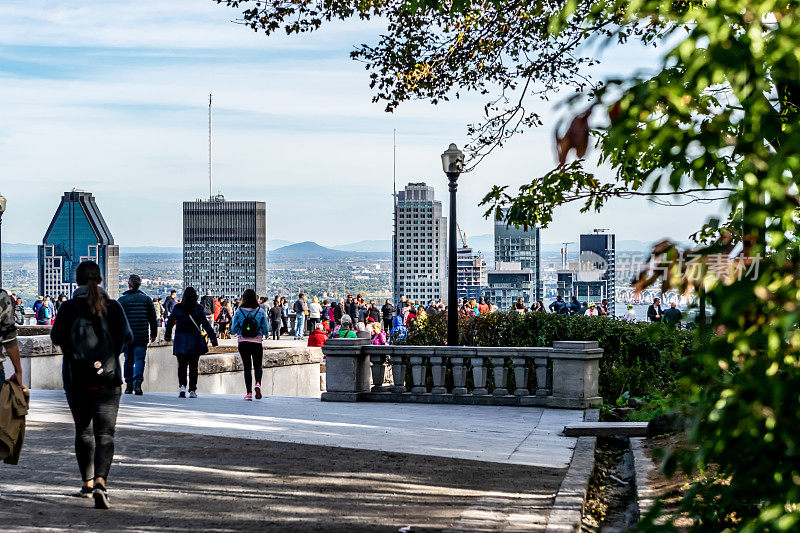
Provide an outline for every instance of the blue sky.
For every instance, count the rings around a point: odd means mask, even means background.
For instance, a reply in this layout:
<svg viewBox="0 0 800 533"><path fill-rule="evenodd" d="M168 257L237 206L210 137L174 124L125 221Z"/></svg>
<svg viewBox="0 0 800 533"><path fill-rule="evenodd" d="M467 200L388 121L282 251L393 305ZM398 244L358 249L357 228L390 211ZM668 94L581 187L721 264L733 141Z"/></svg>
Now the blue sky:
<svg viewBox="0 0 800 533"><path fill-rule="evenodd" d="M347 56L353 45L376 38L380 22L336 24L312 36L267 38L233 22L238 13L208 0L69 1L5 0L0 4L0 191L9 201L3 221L3 242L39 243L63 191L77 187L93 192L119 245L181 245L181 201L207 195L207 93L214 93L214 190L231 199L260 199L268 203L268 238L310 240L329 245L391 237L392 129L398 129L398 182L427 181L446 204L446 178L441 174L439 154L452 142L464 145L466 124L478 118L484 101L475 96L435 107L423 102L407 103L392 115L371 102L368 74ZM520 185L554 167L553 128L563 111L555 101L535 103L546 125L518 138L486 160L475 172L462 176L459 191L459 223L468 235L491 233L491 223L484 220L477 204L492 184ZM597 227L612 228L620 239L656 240L667 236L683 240L714 210L714 206L659 207L642 200L613 201L599 214L579 214L576 207L562 207L542 237L545 242L575 241L575 234ZM661 52L630 46L609 49L594 76L625 75L654 64Z"/></svg>

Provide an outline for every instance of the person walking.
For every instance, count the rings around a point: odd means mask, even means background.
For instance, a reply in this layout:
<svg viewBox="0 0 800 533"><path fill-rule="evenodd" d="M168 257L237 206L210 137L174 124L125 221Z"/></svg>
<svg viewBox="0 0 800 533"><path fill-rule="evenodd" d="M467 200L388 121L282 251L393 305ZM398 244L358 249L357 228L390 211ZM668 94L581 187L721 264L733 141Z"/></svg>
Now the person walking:
<svg viewBox="0 0 800 533"><path fill-rule="evenodd" d="M184 291L180 304L176 305L167 323L165 339L168 343L172 338L172 330L176 330L173 346L173 354L177 357L178 365L179 397L185 399L187 391L187 368L189 377L188 384L189 398L197 398L197 386L199 357L208 352L207 342L203 335L203 330L214 346L218 346L218 341L213 328L206 317L204 309L198 302L198 296L196 290L192 287L187 287Z"/></svg>
<svg viewBox="0 0 800 533"><path fill-rule="evenodd" d="M304 336L304 322L306 314L308 311L308 307L304 293L299 293L298 301L297 299L292 307L296 318L294 340L302 340Z"/></svg>
<svg viewBox="0 0 800 533"><path fill-rule="evenodd" d="M154 342L157 336L158 328L154 306L150 297L140 290L141 278L137 275L131 274L128 281L129 290L125 291L119 299L119 303L124 311L134 339L124 349L124 377L126 384L125 394L133 393L138 396L143 394L142 387L148 341Z"/></svg>
<svg viewBox="0 0 800 533"><path fill-rule="evenodd" d="M393 318L394 318L395 310L394 306L389 299L386 299L384 304L381 308L382 317L383 321L383 329L386 331L390 331Z"/></svg>
<svg viewBox="0 0 800 533"><path fill-rule="evenodd" d="M75 453L82 479L81 497L94 497L95 509L110 509L110 502L107 491L107 481L114 454L114 435L121 393L122 373L119 356L125 345L134 340L122 306L110 298L100 286L103 280L99 266L94 261L84 261L76 268L76 288L72 298L62 304L51 333L52 343L60 347L63 355L62 378L67 401L75 424Z"/></svg>
<svg viewBox="0 0 800 533"><path fill-rule="evenodd" d="M271 327L273 340L279 340L281 335L282 320L283 314L283 309L277 296L276 296L270 309L268 315Z"/></svg>
<svg viewBox="0 0 800 533"><path fill-rule="evenodd" d="M320 304L317 296L314 296L311 303L308 306L308 316L309 324L308 328L311 333L316 329L316 325L321 322L323 308Z"/></svg>
<svg viewBox="0 0 800 533"><path fill-rule="evenodd" d="M165 299L164 304L164 319L168 320L174 308L177 303L177 290L171 290L170 295Z"/></svg>
<svg viewBox="0 0 800 533"><path fill-rule="evenodd" d="M244 400L252 401L254 392L257 400L262 398L261 383L263 372L263 348L262 341L269 333L269 327L266 314L260 306L256 292L252 289L246 289L242 295L240 307L235 314L231 328L231 332L238 336L238 349L243 364L246 393ZM252 387L253 372L255 376L255 388Z"/></svg>

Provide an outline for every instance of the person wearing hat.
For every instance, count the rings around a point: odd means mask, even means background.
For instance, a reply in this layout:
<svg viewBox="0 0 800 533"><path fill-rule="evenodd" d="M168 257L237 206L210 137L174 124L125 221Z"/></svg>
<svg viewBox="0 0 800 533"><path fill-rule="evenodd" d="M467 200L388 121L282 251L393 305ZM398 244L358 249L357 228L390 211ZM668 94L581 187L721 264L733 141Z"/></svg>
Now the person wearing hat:
<svg viewBox="0 0 800 533"><path fill-rule="evenodd" d="M627 310L623 318L624 321L631 323L635 323L636 321L636 314L634 310L633 309L633 305L629 304L627 306Z"/></svg>
<svg viewBox="0 0 800 533"><path fill-rule="evenodd" d="M589 302L588 307L584 314L586 316L599 316L599 314L596 307L595 302Z"/></svg>

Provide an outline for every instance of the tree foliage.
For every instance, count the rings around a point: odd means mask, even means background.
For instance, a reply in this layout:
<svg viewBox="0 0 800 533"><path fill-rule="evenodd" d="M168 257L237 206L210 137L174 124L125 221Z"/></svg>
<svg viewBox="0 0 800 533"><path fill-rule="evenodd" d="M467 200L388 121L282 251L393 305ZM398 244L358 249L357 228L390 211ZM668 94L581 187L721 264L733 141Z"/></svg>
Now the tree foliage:
<svg viewBox="0 0 800 533"><path fill-rule="evenodd" d="M561 12L564 2L559 0L528 0L509 2L487 0L444 2L422 0L356 1L214 0L242 11L242 22L254 30L270 35L279 32L294 34L315 31L330 21L356 19L385 21L386 29L375 43L360 44L351 53L352 58L363 63L369 73L374 102L383 103L389 113L408 100L425 99L434 104L474 92L487 97L483 115L467 128L471 141L466 148L473 167L486 155L516 134L542 124L535 105L552 97L557 91L569 88L579 92L599 86L586 75L586 68L596 63L587 45L602 35L624 41L632 36L650 43L657 33L658 25L618 27L619 15L599 13L587 24L567 24L557 34L551 31L552 22ZM588 20L593 1L573 0L573 21Z"/></svg>

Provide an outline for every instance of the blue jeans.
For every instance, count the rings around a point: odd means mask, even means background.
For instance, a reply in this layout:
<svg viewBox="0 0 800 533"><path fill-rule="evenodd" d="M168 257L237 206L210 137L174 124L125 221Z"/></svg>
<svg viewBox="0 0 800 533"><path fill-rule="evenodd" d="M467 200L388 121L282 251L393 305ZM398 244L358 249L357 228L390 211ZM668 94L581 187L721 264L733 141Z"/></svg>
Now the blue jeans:
<svg viewBox="0 0 800 533"><path fill-rule="evenodd" d="M137 384L142 385L147 346L145 345L128 345L125 350L124 355L124 375L126 384Z"/></svg>
<svg viewBox="0 0 800 533"><path fill-rule="evenodd" d="M298 313L296 315L296 319L295 338L302 338L304 334L304 323L305 315Z"/></svg>

